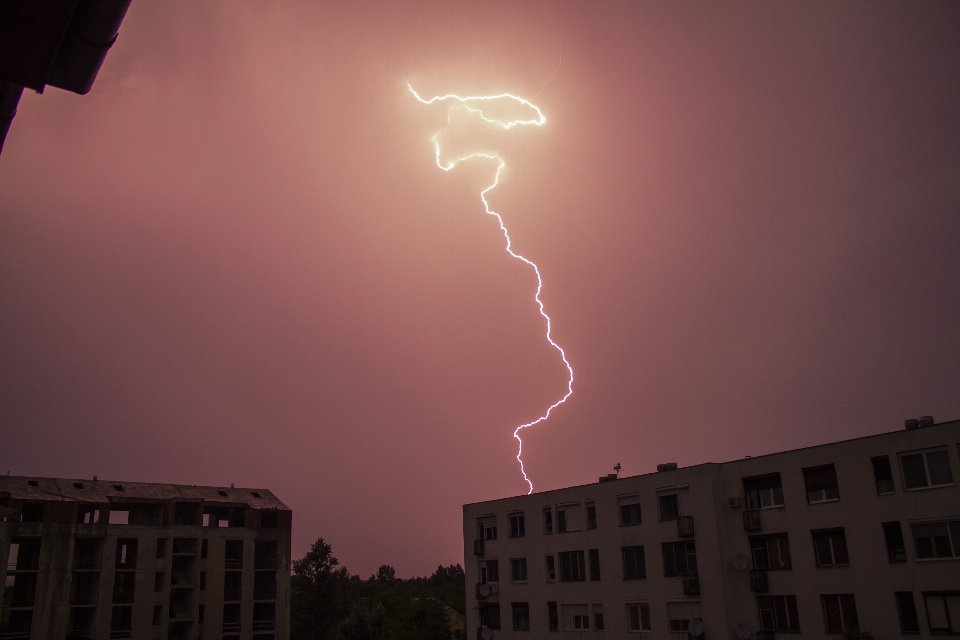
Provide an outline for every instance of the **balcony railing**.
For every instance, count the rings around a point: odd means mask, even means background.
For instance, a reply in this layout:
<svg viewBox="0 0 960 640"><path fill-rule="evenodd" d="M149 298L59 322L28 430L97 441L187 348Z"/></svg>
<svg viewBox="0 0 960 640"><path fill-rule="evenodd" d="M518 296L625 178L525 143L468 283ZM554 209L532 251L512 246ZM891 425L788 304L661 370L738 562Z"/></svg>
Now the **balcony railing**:
<svg viewBox="0 0 960 640"><path fill-rule="evenodd" d="M761 529L760 514L759 510L747 510L743 512L743 522L745 531L758 531Z"/></svg>
<svg viewBox="0 0 960 640"><path fill-rule="evenodd" d="M700 588L698 574L694 573L683 577L682 579L683 583L683 593L686 595L700 595Z"/></svg>
<svg viewBox="0 0 960 640"><path fill-rule="evenodd" d="M485 555L485 541L482 539L478 539L474 541L474 554L477 556L481 556Z"/></svg>
<svg viewBox="0 0 960 640"><path fill-rule="evenodd" d="M692 516L682 516L677 519L677 531L679 537L690 537L694 536L694 525Z"/></svg>
<svg viewBox="0 0 960 640"><path fill-rule="evenodd" d="M254 620L252 626L254 632L261 631L273 631L275 628L275 620L266 620L258 621Z"/></svg>
<svg viewBox="0 0 960 640"><path fill-rule="evenodd" d="M231 632L236 633L240 633L241 624L238 620L237 622L223 622L222 629L223 633L229 633Z"/></svg>
<svg viewBox="0 0 960 640"><path fill-rule="evenodd" d="M197 583L197 577L195 574L173 573L171 577L171 587L194 587Z"/></svg>
<svg viewBox="0 0 960 640"><path fill-rule="evenodd" d="M225 570L238 570L242 569L242 558L226 558L224 562L224 566Z"/></svg>
<svg viewBox="0 0 960 640"><path fill-rule="evenodd" d="M750 571L750 583L751 591L761 593L769 592L768 579L768 573L766 569L755 569Z"/></svg>

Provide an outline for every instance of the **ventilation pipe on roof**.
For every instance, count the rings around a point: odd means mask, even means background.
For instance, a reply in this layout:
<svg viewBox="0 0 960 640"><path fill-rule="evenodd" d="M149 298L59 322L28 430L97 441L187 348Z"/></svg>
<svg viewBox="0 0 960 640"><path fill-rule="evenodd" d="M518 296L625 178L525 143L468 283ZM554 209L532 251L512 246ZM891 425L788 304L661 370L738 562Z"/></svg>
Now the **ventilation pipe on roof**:
<svg viewBox="0 0 960 640"><path fill-rule="evenodd" d="M934 425L934 416L921 416L918 421L920 427L928 427Z"/></svg>

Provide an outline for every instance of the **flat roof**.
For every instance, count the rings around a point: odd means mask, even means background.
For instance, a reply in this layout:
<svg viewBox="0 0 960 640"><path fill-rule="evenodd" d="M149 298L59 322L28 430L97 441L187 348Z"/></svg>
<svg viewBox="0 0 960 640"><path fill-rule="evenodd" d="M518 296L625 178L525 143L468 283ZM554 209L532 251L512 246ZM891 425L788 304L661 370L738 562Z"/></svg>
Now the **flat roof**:
<svg viewBox="0 0 960 640"><path fill-rule="evenodd" d="M815 445L754 456L748 458L754 460L771 456L781 455L824 447L905 433L913 433L913 429L901 429L897 430ZM591 486L599 483L594 482L580 485L575 485L526 494L516 495L464 504L464 507L489 503L512 498L521 497L525 495L543 495L558 491ZM706 462L677 468L690 469L703 466L728 464L742 461L747 458L738 458L722 462ZM960 425L960 419L937 423L924 427L918 427L919 430L927 430L933 427L952 425ZM617 479L623 480L655 475L661 472L655 471Z"/></svg>
<svg viewBox="0 0 960 640"><path fill-rule="evenodd" d="M255 509L269 509L290 510L287 506L267 489L185 485L107 480L73 479L19 476L0 476L0 492L8 493L10 498L19 500L54 501L92 503L101 503L146 500L155 501L177 499L227 504L243 504Z"/></svg>

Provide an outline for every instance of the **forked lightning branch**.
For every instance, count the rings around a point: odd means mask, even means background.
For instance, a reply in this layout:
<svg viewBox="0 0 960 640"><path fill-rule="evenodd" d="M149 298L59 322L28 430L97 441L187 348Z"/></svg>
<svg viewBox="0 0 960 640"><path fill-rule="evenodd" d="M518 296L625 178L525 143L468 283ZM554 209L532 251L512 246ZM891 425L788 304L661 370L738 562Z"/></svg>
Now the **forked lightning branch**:
<svg viewBox="0 0 960 640"><path fill-rule="evenodd" d="M528 494L533 492L533 484L526 473L522 459L523 443L520 434L522 430L547 420L554 409L565 402L572 395L574 372L562 347L553 340L551 319L545 311L540 295L542 290L543 282L538 266L531 260L513 251L511 238L502 217L490 207L486 195L498 186L500 174L505 165L504 160L496 153L479 152L443 161L439 137L439 131L432 138L435 147L436 163L441 170L449 171L462 162L475 159L492 161L496 166L493 182L479 193L486 213L496 218L506 241L506 251L512 257L530 266L536 276L537 284L534 299L546 324L546 340L559 354L568 372L567 390L563 397L548 407L543 414L534 420L520 425L516 428L513 435L518 441L517 459L524 479L529 487ZM451 102L450 110L462 109L477 116L486 123L506 129L518 126L541 126L547 121L540 109L528 100L508 93L486 96L461 96L450 94L423 99L408 82L408 89L418 101L428 105L441 102ZM484 110L485 105L492 105L503 101L516 103L533 111L537 117L526 119L501 119L489 116Z"/></svg>

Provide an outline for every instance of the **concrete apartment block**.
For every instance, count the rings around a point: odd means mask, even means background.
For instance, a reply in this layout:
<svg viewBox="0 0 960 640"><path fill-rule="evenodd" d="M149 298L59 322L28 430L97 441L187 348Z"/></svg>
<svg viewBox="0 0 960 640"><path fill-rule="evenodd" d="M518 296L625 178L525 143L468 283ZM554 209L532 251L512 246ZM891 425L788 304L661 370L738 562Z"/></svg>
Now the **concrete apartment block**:
<svg viewBox="0 0 960 640"><path fill-rule="evenodd" d="M286 640L289 636L289 606L291 511L268 490L91 480L0 476L0 580L0 640L102 640L119 638L189 640L212 638L219 640Z"/></svg>
<svg viewBox="0 0 960 640"><path fill-rule="evenodd" d="M933 425L932 417L909 421L901 431L718 464L710 463L684 468L665 463L657 472L629 478L603 477L599 483L467 505L463 509L469 634L480 639L529 638L757 639L789 634L795 637L830 638L857 627L878 637L960 635L960 420Z"/></svg>

